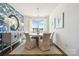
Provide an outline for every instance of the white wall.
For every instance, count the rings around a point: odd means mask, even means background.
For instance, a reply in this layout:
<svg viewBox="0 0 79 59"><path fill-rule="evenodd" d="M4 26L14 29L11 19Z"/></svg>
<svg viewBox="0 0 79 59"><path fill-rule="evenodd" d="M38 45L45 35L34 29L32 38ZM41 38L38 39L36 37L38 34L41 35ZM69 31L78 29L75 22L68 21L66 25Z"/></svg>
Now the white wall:
<svg viewBox="0 0 79 59"><path fill-rule="evenodd" d="M49 22L50 27L49 25L50 32L55 31L55 35L54 40L56 41L54 41L66 54L71 55L79 55L79 25L78 27L79 23L79 4L60 4L60 6L59 4L51 14ZM51 26L51 22L53 21L54 17L55 17L59 16L57 15L63 12L64 10L64 28L62 29L55 29L55 30L52 28L50 28L54 26Z"/></svg>

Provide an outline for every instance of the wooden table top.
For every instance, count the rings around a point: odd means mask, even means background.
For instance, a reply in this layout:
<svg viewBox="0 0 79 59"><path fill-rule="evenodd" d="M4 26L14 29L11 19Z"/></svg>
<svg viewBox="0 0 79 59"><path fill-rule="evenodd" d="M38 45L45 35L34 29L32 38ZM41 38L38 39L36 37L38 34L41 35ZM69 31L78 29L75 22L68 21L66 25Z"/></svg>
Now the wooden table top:
<svg viewBox="0 0 79 59"><path fill-rule="evenodd" d="M31 33L28 35L33 36L39 36L37 37L42 36L43 36L43 33L38 34L36 33Z"/></svg>

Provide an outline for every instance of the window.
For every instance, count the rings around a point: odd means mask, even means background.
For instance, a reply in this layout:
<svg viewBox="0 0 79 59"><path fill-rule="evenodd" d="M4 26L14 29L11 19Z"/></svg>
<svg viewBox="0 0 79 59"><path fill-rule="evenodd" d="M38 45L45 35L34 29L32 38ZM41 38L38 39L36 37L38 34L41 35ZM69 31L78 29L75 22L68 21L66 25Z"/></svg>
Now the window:
<svg viewBox="0 0 79 59"><path fill-rule="evenodd" d="M34 18L33 20L32 18L32 32L35 33L42 33L44 29L44 19L39 18L39 19Z"/></svg>

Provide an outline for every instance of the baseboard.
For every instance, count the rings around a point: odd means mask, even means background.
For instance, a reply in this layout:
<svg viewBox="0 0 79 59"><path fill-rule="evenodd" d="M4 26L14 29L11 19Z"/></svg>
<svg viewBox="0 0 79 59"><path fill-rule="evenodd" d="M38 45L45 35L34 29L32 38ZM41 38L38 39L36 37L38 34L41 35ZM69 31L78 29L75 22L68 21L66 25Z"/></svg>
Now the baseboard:
<svg viewBox="0 0 79 59"><path fill-rule="evenodd" d="M55 44L52 44L58 48L60 52L64 54L64 56L68 56L59 46L54 43Z"/></svg>

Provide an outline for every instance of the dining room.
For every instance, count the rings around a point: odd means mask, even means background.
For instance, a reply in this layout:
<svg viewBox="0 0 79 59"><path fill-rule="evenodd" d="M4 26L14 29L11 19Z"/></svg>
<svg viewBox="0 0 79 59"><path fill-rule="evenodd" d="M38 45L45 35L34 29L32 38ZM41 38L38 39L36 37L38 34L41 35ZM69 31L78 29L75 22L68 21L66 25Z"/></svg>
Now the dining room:
<svg viewBox="0 0 79 59"><path fill-rule="evenodd" d="M78 12L79 9L77 8L79 4L69 4L53 3L0 3L0 55L2 56L6 55L11 56L61 56L74 55L78 55L78 49L79 49L77 44L74 43L78 43L78 27L75 26L78 26L78 16L77 14L79 14ZM77 21L75 21L76 19Z"/></svg>
<svg viewBox="0 0 79 59"><path fill-rule="evenodd" d="M10 5L17 9L19 11L20 11L21 14L23 14L24 20L22 24L20 25L23 26L24 30L23 28L23 31L19 31L21 32L20 37L21 35L20 44L15 48L11 47L10 51L11 50L9 53L5 53L2 55L10 55L14 56L12 55L18 56L16 55L20 56L18 55L24 55L24 56L28 55L32 55L36 56L34 55L38 56L36 55L43 56L50 56L59 55L57 56L61 55L59 56L63 55L67 55L53 42L55 41L54 36L55 38L55 33L54 31L50 31L50 27L49 18L50 18L49 16L52 10L53 9L59 4L54 3L56 4L39 4L41 3L37 4L33 4L29 3L30 4L26 3L28 4L24 3L10 3ZM25 5L27 6L24 6ZM47 9L48 8L50 9ZM52 30L52 27L51 28Z"/></svg>
<svg viewBox="0 0 79 59"><path fill-rule="evenodd" d="M69 58L70 59L74 59L74 56L77 59L79 55L79 23L79 2L75 0L71 1L72 0L57 0L59 1L55 0L54 1L52 0L1 0L0 3L0 58L3 59L27 59L54 59L65 59ZM69 57L66 57L67 56Z"/></svg>
<svg viewBox="0 0 79 59"><path fill-rule="evenodd" d="M2 11L0 14L0 16L2 23L0 23L1 24L0 27L0 55L67 55L54 43L54 39L55 33L54 31L51 32L49 28L50 23L49 22L49 14L51 13L50 10L51 12L53 7L53 9L58 5L56 4L32 4L28 3L30 4L26 3L9 3L11 4L5 3L0 3L0 4ZM48 8L50 9L48 10L47 8ZM48 6L46 7L44 6ZM27 6L24 6L25 5Z"/></svg>

